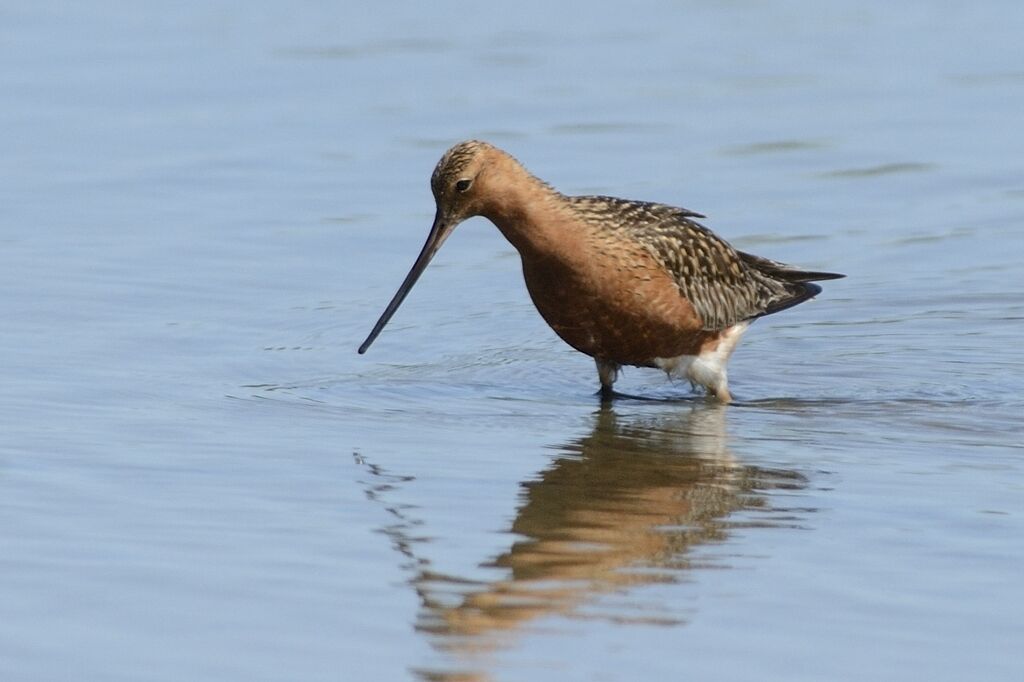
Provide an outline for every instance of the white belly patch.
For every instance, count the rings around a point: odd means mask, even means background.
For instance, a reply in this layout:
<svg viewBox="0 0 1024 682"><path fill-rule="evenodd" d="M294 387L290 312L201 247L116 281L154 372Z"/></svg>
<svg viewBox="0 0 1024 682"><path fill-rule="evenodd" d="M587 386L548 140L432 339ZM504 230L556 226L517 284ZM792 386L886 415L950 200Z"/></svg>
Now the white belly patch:
<svg viewBox="0 0 1024 682"><path fill-rule="evenodd" d="M722 335L717 346L712 350L706 350L697 355L684 355L668 358L654 358L652 363L673 377L688 379L693 384L703 386L720 397L728 395L727 363L743 334L749 326L750 322L740 322L725 330Z"/></svg>

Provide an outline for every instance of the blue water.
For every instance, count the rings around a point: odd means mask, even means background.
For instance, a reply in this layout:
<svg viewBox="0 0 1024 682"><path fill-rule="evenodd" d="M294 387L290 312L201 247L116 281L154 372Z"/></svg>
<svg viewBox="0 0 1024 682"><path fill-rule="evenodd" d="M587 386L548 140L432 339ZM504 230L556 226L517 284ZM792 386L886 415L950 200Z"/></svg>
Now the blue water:
<svg viewBox="0 0 1024 682"><path fill-rule="evenodd" d="M1024 226L1022 9L1011 1L965 5L779 2L558 5L251 3L40 3L0 9L0 585L0 680L625 680L1020 679L1024 552L1024 345ZM513 249L481 218L457 231L367 355L354 353L422 246L433 212L428 175L447 146L469 136L492 140L561 190L665 201L708 214L707 224L742 249L811 268L846 272L815 301L756 323L729 365L736 405L710 404L657 372L631 368L617 386L632 397L601 405L592 362L563 345L532 310Z"/></svg>

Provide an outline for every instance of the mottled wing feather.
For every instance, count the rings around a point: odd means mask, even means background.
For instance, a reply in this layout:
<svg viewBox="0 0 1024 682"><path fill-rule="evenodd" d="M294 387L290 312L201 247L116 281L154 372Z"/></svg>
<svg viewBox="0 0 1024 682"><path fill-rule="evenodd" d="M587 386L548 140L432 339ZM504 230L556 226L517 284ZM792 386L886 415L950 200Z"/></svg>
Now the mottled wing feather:
<svg viewBox="0 0 1024 682"><path fill-rule="evenodd" d="M582 218L600 224L605 228L623 232L642 245L660 261L673 276L682 294L694 307L707 330L716 330L781 309L780 304L794 297L795 292L783 282L777 281L754 268L731 246L708 229L693 220L701 215L684 209L655 203L631 201L608 197L573 197L574 207Z"/></svg>

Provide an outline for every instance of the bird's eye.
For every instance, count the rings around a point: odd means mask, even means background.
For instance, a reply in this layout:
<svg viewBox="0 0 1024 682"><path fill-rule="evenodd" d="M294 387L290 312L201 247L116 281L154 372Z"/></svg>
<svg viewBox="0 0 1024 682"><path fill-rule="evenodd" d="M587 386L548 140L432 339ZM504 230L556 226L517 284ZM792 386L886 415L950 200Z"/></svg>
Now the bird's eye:
<svg viewBox="0 0 1024 682"><path fill-rule="evenodd" d="M472 183L471 179L464 178L456 181L455 187L458 192L464 192L469 189Z"/></svg>

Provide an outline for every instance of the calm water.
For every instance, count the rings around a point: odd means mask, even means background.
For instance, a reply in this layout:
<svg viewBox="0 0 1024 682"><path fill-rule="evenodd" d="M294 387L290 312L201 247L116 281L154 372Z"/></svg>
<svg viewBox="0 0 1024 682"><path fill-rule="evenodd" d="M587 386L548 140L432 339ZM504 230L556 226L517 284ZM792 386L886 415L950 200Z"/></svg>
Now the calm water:
<svg viewBox="0 0 1024 682"><path fill-rule="evenodd" d="M0 680L625 680L1022 679L1024 535L1024 200L1023 9L1015 1L964 4L779 2L471 5L303 3L34 3L0 9L0 581ZM478 136L505 147L567 193L601 192L676 203L709 215L708 224L742 248L807 267L847 272L815 302L757 322L730 365L736 405L710 404L655 372L629 369L619 386L634 397L600 405L592 361L566 348L533 312L511 247L482 219L462 225L368 355L354 352L418 252L433 213L428 174L449 144Z"/></svg>

